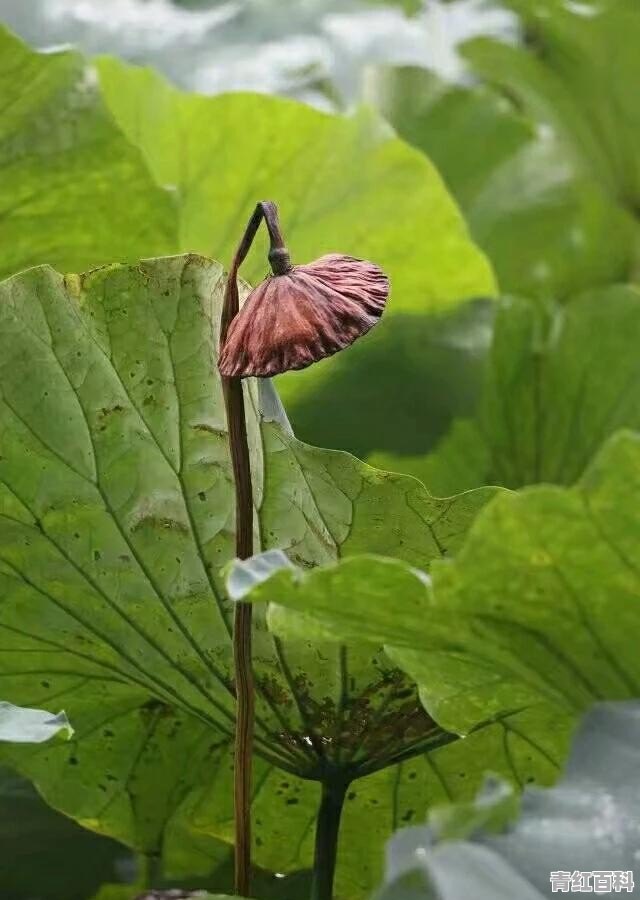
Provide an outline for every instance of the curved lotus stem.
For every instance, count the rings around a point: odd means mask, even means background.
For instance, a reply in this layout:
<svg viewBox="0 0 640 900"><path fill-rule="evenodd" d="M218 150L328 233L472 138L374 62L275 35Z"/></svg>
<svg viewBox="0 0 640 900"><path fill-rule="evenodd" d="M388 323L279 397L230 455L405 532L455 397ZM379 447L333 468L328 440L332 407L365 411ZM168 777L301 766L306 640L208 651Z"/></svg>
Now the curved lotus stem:
<svg viewBox="0 0 640 900"><path fill-rule="evenodd" d="M233 645L236 701L236 718L234 768L235 854L234 889L236 894L247 897L250 891L251 849L251 777L254 723L254 692L251 649L252 604L240 602L235 607L234 616ZM235 487L236 523L236 556L242 560L253 554L253 498L250 463L242 383L240 378L223 376L222 380L228 426L230 448ZM271 256L277 270L281 270L289 259L279 230L276 205L267 201L257 205L234 256L227 279L220 326L220 348L224 346L230 326L239 310L238 271L249 250L262 219L266 220L271 240Z"/></svg>

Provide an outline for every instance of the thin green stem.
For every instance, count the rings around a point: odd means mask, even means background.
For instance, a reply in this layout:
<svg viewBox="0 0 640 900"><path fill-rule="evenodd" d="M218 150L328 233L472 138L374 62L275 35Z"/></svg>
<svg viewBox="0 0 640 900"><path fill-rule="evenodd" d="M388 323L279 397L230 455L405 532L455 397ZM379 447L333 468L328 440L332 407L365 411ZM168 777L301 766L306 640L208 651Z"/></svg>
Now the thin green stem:
<svg viewBox="0 0 640 900"><path fill-rule="evenodd" d="M332 900L334 879L337 856L340 823L344 802L349 784L347 780L331 779L322 782L321 800L316 823L315 848L311 892L311 900Z"/></svg>

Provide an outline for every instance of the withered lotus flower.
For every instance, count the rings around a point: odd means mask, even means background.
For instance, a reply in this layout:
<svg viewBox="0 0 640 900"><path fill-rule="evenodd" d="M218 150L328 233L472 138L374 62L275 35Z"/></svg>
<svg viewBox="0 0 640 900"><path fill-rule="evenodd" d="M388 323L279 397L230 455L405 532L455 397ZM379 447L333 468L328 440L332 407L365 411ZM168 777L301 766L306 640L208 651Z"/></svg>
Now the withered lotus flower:
<svg viewBox="0 0 640 900"><path fill-rule="evenodd" d="M276 205L269 200L257 205L233 258L227 281L220 327L220 352L218 365L223 383L236 497L236 556L243 560L253 554L253 496L243 392L241 379L248 376L268 377L290 370L303 368L346 347L376 324L382 314L389 290L388 278L375 264L333 253L306 265L292 266L280 232ZM233 644L236 710L234 785L235 830L235 892L241 896L250 896L251 832L251 771L254 707L251 649L251 603L238 602L234 612ZM273 275L253 290L240 311L237 273L250 248L258 228L264 219L271 241L269 257Z"/></svg>
<svg viewBox="0 0 640 900"><path fill-rule="evenodd" d="M380 268L372 263L341 254L328 254L309 264L293 266L268 278L251 291L242 308L231 324L219 360L220 373L228 377L269 377L288 371L304 368L347 347L376 324L383 312L389 291L389 280ZM280 253L276 258L281 269L284 262Z"/></svg>

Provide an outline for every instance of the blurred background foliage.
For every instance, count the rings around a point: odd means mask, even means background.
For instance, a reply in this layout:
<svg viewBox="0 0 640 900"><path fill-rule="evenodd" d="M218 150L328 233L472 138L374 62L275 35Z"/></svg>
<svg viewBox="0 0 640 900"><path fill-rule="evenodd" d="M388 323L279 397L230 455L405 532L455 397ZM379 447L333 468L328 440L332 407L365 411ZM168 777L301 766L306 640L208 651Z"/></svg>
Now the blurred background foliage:
<svg viewBox="0 0 640 900"><path fill-rule="evenodd" d="M342 148L329 171L332 190L366 162L380 177L379 202L397 213L379 236L371 211L355 224L337 190L335 220L346 229L373 232L360 245L396 265L400 287L385 325L354 346L349 354L278 382L298 437L316 444L350 450L382 467L416 474L439 496L490 482L515 487L543 480L570 485L605 438L618 426L640 427L635 347L640 330L636 287L640 206L640 15L636 0L222 0L30 0L0 0L0 20L36 48L51 50L70 44L91 56L107 54L157 69L178 88L205 95L249 91L305 102L305 131L293 167L320 164L334 142ZM29 217L9 219L0 266L7 272L65 254L44 235L74 232L81 258L107 252L110 259L173 251L190 203L185 243L226 256L236 237L197 231L225 191L247 192L247 210L229 210L225 223L248 213L262 184L277 191L287 229L288 175L245 184L231 164L210 156L225 175L218 185L199 180L192 197L163 189L178 179L161 147L177 115L187 132L202 119L212 124L203 147L217 146L216 117L228 101L186 97L157 80L146 139L138 134L139 115L131 113L132 85L155 77L105 60L99 66L105 108L84 84L82 125L73 132L82 157L77 210L89 188L95 203L85 216L60 216L71 192L65 171L45 171L36 157L33 172L50 182L38 211L44 230L37 234ZM0 782L0 894L4 900L90 900L103 884L135 879L136 862L114 842L89 834L42 805L30 785L4 771ZM430 227L430 202L447 212L455 241L466 241L439 178L451 193L492 269L471 248L449 260L439 227ZM47 94L81 80L74 59L65 59L38 89L33 109L40 116ZM295 233L303 251L348 248L320 246L318 235L348 241L328 217ZM6 100L13 75L0 61L1 93L0 146L16 140ZM143 229L114 231L107 214L120 202L123 223L152 213ZM392 144L393 168L380 168L376 148L393 130L406 144ZM221 892L230 881L228 851L221 847L219 867L209 883ZM258 894L284 896L285 882L265 872ZM305 873L286 880L286 897L306 894ZM285 106L256 106L256 115L286 122ZM245 138L233 125L226 155L233 161ZM412 282L412 268L421 257L433 282ZM398 213L398 196L404 193L407 210L420 210L420 222ZM52 870L69 872L69 880L45 877ZM360 216L375 206L367 199L355 209ZM404 244L416 230L410 261ZM325 121L317 110L340 116ZM25 195L33 174L25 170Z"/></svg>
<svg viewBox="0 0 640 900"><path fill-rule="evenodd" d="M483 34L504 34L514 27L511 13L486 7L481 0L460 0L454 3L431 2L424 6L420 0L230 0L114 0L106 5L94 0L33 0L28 4L17 4L11 0L0 0L0 18L34 46L51 46L70 43L90 53L110 53L136 63L153 65L181 87L205 93L245 90L284 94L330 109L350 107L361 99L371 68L383 63L436 67L442 74L458 76L463 70L455 49L456 42Z"/></svg>

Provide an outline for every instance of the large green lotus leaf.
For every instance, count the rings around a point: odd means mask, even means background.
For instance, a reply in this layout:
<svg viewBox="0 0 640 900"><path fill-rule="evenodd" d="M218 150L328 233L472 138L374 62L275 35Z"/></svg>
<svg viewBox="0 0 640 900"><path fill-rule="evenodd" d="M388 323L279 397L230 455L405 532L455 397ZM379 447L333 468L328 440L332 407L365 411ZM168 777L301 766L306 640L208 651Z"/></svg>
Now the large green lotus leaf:
<svg viewBox="0 0 640 900"><path fill-rule="evenodd" d="M176 217L170 198L153 181L138 149L130 145L113 121L102 100L92 72L76 52L35 53L0 26L0 193L3 202L0 217L0 278L32 265L47 262L67 272L114 260L164 253L176 248Z"/></svg>
<svg viewBox="0 0 640 900"><path fill-rule="evenodd" d="M489 768L518 787L531 783L546 784L554 782L564 755L570 723L545 709L539 708L524 716L501 722L448 747L418 755L406 762L383 769L354 783L347 796L343 817L337 875L337 889L341 897L366 897L381 877L384 844L395 829L424 821L428 811L442 803L471 801ZM318 785L282 772L258 760L255 775L257 781L253 808L257 842L254 853L263 865L277 866L280 871L292 871L309 864L313 849ZM209 873L217 837L222 835L231 841L233 833L232 806L226 785L214 779L205 787L188 795L181 817L189 829L189 856L181 863L173 856L170 870L179 884L180 877L194 872L193 846L197 838L201 846L203 871ZM289 879L284 879L278 895L290 896ZM255 888L259 897L269 896L261 878ZM534 730L538 738L531 740L526 733ZM210 881L213 885L219 877L215 872ZM216 819L212 819L212 806L217 809Z"/></svg>
<svg viewBox="0 0 640 900"><path fill-rule="evenodd" d="M392 311L417 312L458 302L462 298L494 292L494 284L488 263L470 242L464 222L432 165L408 145L392 136L375 117L365 111L351 117L329 115L285 99L249 94L232 94L209 97L181 92L152 70L129 66L113 58L97 60L102 89L109 108L129 139L141 149L157 182L174 188L180 216L180 241L184 249L200 251L225 261L231 258L258 197L273 197L279 204L284 231L294 261L305 262L327 252L338 251L373 259L388 272L393 284ZM265 254L254 253L244 269L247 278L254 283L265 277Z"/></svg>
<svg viewBox="0 0 640 900"><path fill-rule="evenodd" d="M501 89L538 120L552 127L578 165L616 201L636 215L640 198L640 114L634 87L640 76L640 62L635 51L640 35L640 22L635 0L605 0L601 3L589 3L576 6L553 0L532 4L524 0L502 0L503 4L513 9L522 19L525 42L514 47L486 37L469 42L462 50L477 72Z"/></svg>
<svg viewBox="0 0 640 900"><path fill-rule="evenodd" d="M535 129L532 123L516 111L508 101L484 87L464 87L451 84L429 70L415 67L397 67L378 70L378 102L391 123L403 138L426 153L445 178L448 185L464 209L469 209L496 171L535 139Z"/></svg>
<svg viewBox="0 0 640 900"><path fill-rule="evenodd" d="M551 707L538 705L535 709L501 721L448 746L416 755L407 761L381 770L354 782L347 794L343 815L336 878L336 894L356 899L368 896L382 875L385 842L395 829L424 822L430 810L444 803L472 801L488 771L496 773L519 789L526 784L551 784L560 771L573 721ZM308 865L313 849L318 786L258 762L256 795L253 808L259 843L255 850L256 857L265 866L279 867L279 871L290 871ZM233 833L231 800L219 791L215 783L189 797L190 808L185 810L192 829L204 839L208 834L224 835L230 840ZM217 804L223 803L217 822L212 822L211 809L214 798Z"/></svg>
<svg viewBox="0 0 640 900"><path fill-rule="evenodd" d="M431 712L450 727L470 727L492 709L496 714L524 706L526 710L505 717L493 727L504 731L507 758L513 763L512 778L524 784L530 776L516 777L524 759L535 769L542 756L559 762L576 713L602 698L637 697L640 687L638 660L630 636L638 630L638 580L633 561L640 535L637 510L640 493L640 437L626 432L612 439L575 488L535 487L516 494L500 493L478 516L456 558L432 566L433 587L406 564L370 558L344 560L338 565L294 578L288 573L274 575L254 592L288 607L270 620L277 629L288 635L302 613L305 632L325 639L332 633L378 643L383 633L396 648L390 652L422 685L422 696ZM430 755L444 764L474 749L474 741L489 741L490 728ZM473 754L469 757L493 772L501 772L505 761L495 752ZM415 772L415 759L405 765ZM414 784L411 797L420 797ZM455 767L450 770L455 784Z"/></svg>
<svg viewBox="0 0 640 900"><path fill-rule="evenodd" d="M445 618L434 613L431 583L424 573L400 561L381 557L364 556L345 559L337 565L319 568L309 572L289 567L281 569L248 593L250 601L270 603L269 624L272 631L284 638L293 639L312 634L317 641L346 640L385 645L389 654L408 670L422 687L422 695L431 713L450 731L466 733L491 716L503 716L541 702L541 692L547 701L557 704L559 699L556 693L545 691L545 681L538 679L532 687L527 680L515 683L510 670L505 677L498 677L495 664L476 653L471 660L464 652L471 639L468 621L451 610Z"/></svg>
<svg viewBox="0 0 640 900"><path fill-rule="evenodd" d="M640 435L623 431L610 440L574 488L536 486L517 493L502 492L478 515L455 559L433 564L431 581L404 562L367 557L343 560L339 565L308 572L281 570L257 587L249 596L278 604L270 616L273 628L286 635L298 626L300 614L307 634L313 633L315 620L320 637L348 636L387 645L391 656L416 679L429 712L447 728L465 731L489 714L502 715L539 702L551 702L574 714L598 700L636 697L640 690L640 667L631 636L640 625L638 577L632 562L640 544Z"/></svg>
<svg viewBox="0 0 640 900"><path fill-rule="evenodd" d="M540 707L488 727L453 744L418 756L397 766L390 767L354 783L347 797L341 829L341 853L337 875L337 892L342 896L369 896L384 863L383 844L389 831L424 822L429 811L442 804L470 801L490 771L499 774L517 789L526 784L550 784L556 779L563 760L573 722L552 708Z"/></svg>
<svg viewBox="0 0 640 900"><path fill-rule="evenodd" d="M294 262L306 262L332 250L372 259L389 274L393 289L386 316L403 317L383 332L378 329L361 340L350 355L338 355L306 370L281 377L277 383L297 432L306 440L364 453L380 447L378 422L387 422L386 435L397 434L399 442L388 449L401 449L416 431L415 420L406 421L396 412L419 408L417 389L429 339L427 313L451 308L469 297L493 296L495 287L489 264L471 241L462 218L434 167L422 154L397 138L371 113L364 110L349 117L330 115L281 98L242 94L206 97L181 93L151 70L131 67L109 58L97 61L103 90L114 116L131 141L141 148L159 185L172 185L179 211L181 249L202 251L226 262L232 254L257 199L272 197L280 207L283 228ZM266 275L264 246L248 259L242 272L254 284ZM374 371L376 396L386 398L378 420L371 417L367 401ZM388 411L397 421L388 422Z"/></svg>
<svg viewBox="0 0 640 900"><path fill-rule="evenodd" d="M386 885L375 895L382 900L454 900L471 895L479 900L541 900L554 892L587 892L609 896L633 891L633 866L640 837L640 795L637 782L637 754L640 747L640 705L636 702L601 704L586 717L576 737L564 778L550 790L529 789L524 794L521 818L498 836L480 832L470 841L438 842L438 829L432 826L411 829L397 835L388 847ZM486 817L490 795L477 799L478 814Z"/></svg>
<svg viewBox="0 0 640 900"><path fill-rule="evenodd" d="M478 411L474 420L456 422L430 456L406 458L380 453L371 458L376 465L417 475L436 495L445 495L484 484L499 484L513 488L540 481L572 485L606 439L619 427L640 428L640 402L637 387L640 377L636 348L640 332L640 295L635 287L612 286L584 294L564 307L543 308L536 303L511 298L498 304L492 349L488 355Z"/></svg>
<svg viewBox="0 0 640 900"><path fill-rule="evenodd" d="M542 129L537 129L506 99L512 97L510 80L506 98L484 87L451 86L423 69L404 68L381 71L381 102L383 110L403 138L420 149L434 162L463 210L475 238L493 262L503 292L515 292L558 299L588 287L619 280L632 269L637 230L632 217L623 211L576 161L563 143ZM505 54L522 52L505 48Z"/></svg>
<svg viewBox="0 0 640 900"><path fill-rule="evenodd" d="M438 616L445 613L462 618L469 626L468 652L485 662L486 671L500 679L510 676L576 710L583 710L596 700L636 697L640 689L640 672L629 636L637 628L640 615L637 574L631 563L640 541L640 439L637 433L624 431L610 438L574 488L540 486L496 497L477 522L455 561L435 569L433 595Z"/></svg>
<svg viewBox="0 0 640 900"><path fill-rule="evenodd" d="M81 725L70 742L27 755L7 752L3 755L32 778L49 804L71 816L85 828L115 837L151 860L165 856L169 871L174 854L189 858L190 875L209 874L221 857L221 845L208 842L206 864L198 857L197 847L174 827L174 819L181 803L190 790L212 777L212 770L228 761L228 742L204 723L121 685L118 698L118 687L95 676L91 678L59 674L54 670L48 677L56 692L70 697ZM27 669L19 684L17 677L12 679L18 690L47 695L53 688L43 687Z"/></svg>
<svg viewBox="0 0 640 900"><path fill-rule="evenodd" d="M141 852L177 860L185 854L177 844L190 829L184 813L196 793L218 783L217 802L209 806L210 834L226 835L217 824L231 795L230 741L234 725L229 608L219 570L234 555L234 496L221 385L215 364L224 276L221 265L190 254L63 277L47 267L34 268L0 284L0 613L2 690L12 702L46 707L63 702L76 731L72 742L7 752L13 764L30 777L48 802L92 829L114 836ZM303 567L336 561L342 555L393 550L407 562L424 566L459 546L471 521L493 492L489 488L446 501L434 500L415 479L376 471L344 453L314 449L294 440L269 383L247 383L246 393L256 508L255 550L276 545ZM257 615L254 647L257 688L256 750L263 763L309 779L322 777L327 761L349 764L354 776L451 740L419 707L413 685L377 647L274 641ZM284 827L291 818L287 795L271 808ZM266 835L256 824L256 858L259 865Z"/></svg>

